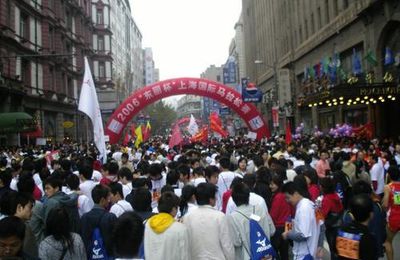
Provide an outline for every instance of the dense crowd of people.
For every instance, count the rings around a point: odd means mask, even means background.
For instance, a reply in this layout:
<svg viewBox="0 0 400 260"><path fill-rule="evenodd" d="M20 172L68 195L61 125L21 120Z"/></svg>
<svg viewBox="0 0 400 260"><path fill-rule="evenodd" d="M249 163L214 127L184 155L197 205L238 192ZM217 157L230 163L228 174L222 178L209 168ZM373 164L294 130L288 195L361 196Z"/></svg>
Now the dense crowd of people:
<svg viewBox="0 0 400 260"><path fill-rule="evenodd" d="M69 145L30 147L0 147L0 258L15 257L25 259L216 259L321 259L325 257L332 259L376 259L385 256L390 260L394 259L393 240L400 227L400 141L390 140L319 137L305 137L287 144L282 137L258 141L238 137L219 140L212 138L208 144L199 143L173 147L168 147L166 138L154 137L139 147L108 145L107 163L102 164L93 145ZM268 252L258 258L254 249L254 241L261 246L255 250ZM265 240L254 238L254 233L260 238L262 232ZM252 232L257 227L260 231Z"/></svg>

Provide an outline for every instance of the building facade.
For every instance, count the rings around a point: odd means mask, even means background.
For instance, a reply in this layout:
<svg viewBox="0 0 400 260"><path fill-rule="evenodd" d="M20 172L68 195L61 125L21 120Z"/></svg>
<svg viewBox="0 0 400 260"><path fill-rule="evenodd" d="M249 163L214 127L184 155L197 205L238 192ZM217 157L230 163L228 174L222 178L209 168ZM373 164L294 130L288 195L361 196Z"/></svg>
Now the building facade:
<svg viewBox="0 0 400 260"><path fill-rule="evenodd" d="M202 115L202 97L198 96L190 95L186 95L184 96L178 100L177 105L177 112L178 118L190 117L192 114L196 119L200 119Z"/></svg>
<svg viewBox="0 0 400 260"><path fill-rule="evenodd" d="M143 53L143 59L144 63L143 67L144 79L144 86L150 85L158 81L159 81L159 70L155 68L155 63L153 57L153 53L151 48L144 48Z"/></svg>
<svg viewBox="0 0 400 260"><path fill-rule="evenodd" d="M77 140L82 135L78 130L86 126L87 121L81 119L77 112L77 103L84 67L83 56L91 54L92 29L90 1L62 1L58 3L52 0L32 1L23 1L7 0L0 3L0 93L2 101L0 107L0 113L15 112L25 112L34 118L39 130L36 137L46 137L49 142L63 142L65 137ZM23 144L29 142L29 137L15 133L1 133L1 144Z"/></svg>
<svg viewBox="0 0 400 260"><path fill-rule="evenodd" d="M261 108L268 115L270 127L272 125L271 112L272 106L278 106L281 121L277 130L282 133L287 119L292 120L294 126L303 122L309 130L316 126L326 131L338 124L346 123L357 126L370 122L374 124L377 136L397 136L400 130L400 124L389 117L395 111L400 111L400 107L397 102L399 85L399 68L400 38L399 34L400 22L400 7L397 1L359 0L355 1L339 0L309 1L271 0L267 1L257 0L243 0L243 8L242 12L244 25L247 73L251 78L255 79L267 97L267 103ZM393 55L393 61L385 65L385 56L387 47Z"/></svg>
<svg viewBox="0 0 400 260"><path fill-rule="evenodd" d="M93 45L94 55L92 56L93 62L93 73L98 91L99 102L103 118L106 121L120 103L135 89L142 86L139 82L142 80L143 71L142 67L141 46L142 36L132 17L130 5L128 0L115 0L111 1L105 0L92 0L92 21L94 25L93 40Z"/></svg>

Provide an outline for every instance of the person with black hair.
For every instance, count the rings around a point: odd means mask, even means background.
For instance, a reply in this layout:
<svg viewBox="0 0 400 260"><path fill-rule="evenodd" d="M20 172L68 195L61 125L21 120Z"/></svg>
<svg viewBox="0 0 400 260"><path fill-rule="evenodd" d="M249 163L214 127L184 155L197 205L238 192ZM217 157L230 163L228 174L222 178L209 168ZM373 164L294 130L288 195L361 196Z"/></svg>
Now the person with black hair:
<svg viewBox="0 0 400 260"><path fill-rule="evenodd" d="M242 176L244 176L247 172L247 166L248 162L247 158L243 157L240 157L238 161L238 167L236 171L234 171Z"/></svg>
<svg viewBox="0 0 400 260"><path fill-rule="evenodd" d="M368 225L373 213L373 203L370 197L366 194L358 194L353 197L350 202L350 210L354 219L350 224L339 228L335 240L335 252L338 259L351 259L374 260L378 259L378 255L375 246L375 239L368 229Z"/></svg>
<svg viewBox="0 0 400 260"><path fill-rule="evenodd" d="M144 227L142 218L133 212L124 212L117 220L114 226L112 239L114 243L113 244L113 248L115 253L115 257L119 259L139 259L140 250L140 246L143 240L144 236Z"/></svg>
<svg viewBox="0 0 400 260"><path fill-rule="evenodd" d="M144 251L146 259L185 260L190 259L189 250L189 239L188 230L186 226L178 222L174 219L177 214L179 205L179 198L172 192L166 192L161 195L158 204L158 210L160 213L149 218L145 225L145 230ZM171 250L176 248L180 250Z"/></svg>
<svg viewBox="0 0 400 260"><path fill-rule="evenodd" d="M320 183L323 196L322 197L320 211L324 218L324 222L326 229L325 233L328 244L330 249L331 255L331 259L335 259L334 250L334 240L337 230L341 223L343 208L340 198L335 191L335 184L333 179L329 177L324 178L320 179Z"/></svg>
<svg viewBox="0 0 400 260"><path fill-rule="evenodd" d="M23 221L19 218L14 216L9 216L0 220L0 259L32 259L24 253L23 248L24 241L25 237L25 225Z"/></svg>
<svg viewBox="0 0 400 260"><path fill-rule="evenodd" d="M92 179L93 173L93 168L92 164L86 162L79 165L78 170L79 168L79 177L81 182L80 183L79 188L82 193L83 194L87 196L90 200L91 205L95 205L94 204L92 197L92 191L96 184Z"/></svg>
<svg viewBox="0 0 400 260"><path fill-rule="evenodd" d="M123 198L127 198L125 197L131 192L133 188L132 186L133 176L132 172L129 168L125 167L123 167L119 169L118 174L119 183L122 185L123 191Z"/></svg>
<svg viewBox="0 0 400 260"><path fill-rule="evenodd" d="M218 177L218 181L217 186L218 186L217 207L218 209L222 209L222 198L224 193L228 190L231 185L232 182L235 177L242 177L240 174L233 172L229 170L230 164L230 159L227 157L222 157L220 160L220 165L221 171Z"/></svg>
<svg viewBox="0 0 400 260"><path fill-rule="evenodd" d="M326 177L327 173L328 173L332 170L331 169L328 159L329 159L329 152L326 150L321 150L320 153L320 159L317 163L315 168L317 172L318 178L322 178Z"/></svg>
<svg viewBox="0 0 400 260"><path fill-rule="evenodd" d="M343 161L342 162L342 169L341 169L352 181L355 177L356 173L356 168L355 164L351 161L351 154L346 152L343 152L342 157L341 157Z"/></svg>
<svg viewBox="0 0 400 260"><path fill-rule="evenodd" d="M373 155L370 159L370 165L371 163L372 167L370 170L370 174L373 188L374 192L382 198L383 198L384 189L385 183L385 176L383 164L382 162L377 155Z"/></svg>
<svg viewBox="0 0 400 260"><path fill-rule="evenodd" d="M387 238L385 244L388 260L394 260L393 253L393 240L396 235L400 230L400 169L396 166L389 166L388 172L390 179L390 183L385 186L384 189L383 207L387 210L388 218L387 216L388 221L386 231L387 229Z"/></svg>
<svg viewBox="0 0 400 260"><path fill-rule="evenodd" d="M276 174L273 174L270 183L269 187L273 193L271 206L270 209L270 214L274 224L276 228L276 231L273 236L271 240L272 245L277 251L281 260L288 260L289 258L288 249L289 251L289 241L282 239L282 234L285 228L285 223L291 218L293 209L291 205L285 200L285 195L282 191L283 181L282 177Z"/></svg>
<svg viewBox="0 0 400 260"><path fill-rule="evenodd" d="M12 190L10 189L10 185L12 178L11 169L8 168L0 172L0 200L3 195L5 192Z"/></svg>
<svg viewBox="0 0 400 260"><path fill-rule="evenodd" d="M119 168L120 169L124 168L123 167L127 168L131 171L133 171L134 170L132 162L129 161L129 154L127 153L122 153L121 158L122 159L118 162Z"/></svg>
<svg viewBox="0 0 400 260"><path fill-rule="evenodd" d="M129 201L135 213L143 219L144 222L146 220L155 214L152 211L151 202L152 204L152 196L150 191L145 187L140 187L136 189L136 190Z"/></svg>
<svg viewBox="0 0 400 260"><path fill-rule="evenodd" d="M113 204L109 212L114 214L118 217L124 213L125 212L133 211L133 209L130 203L125 200L124 201L123 193L122 184L115 182L109 184L109 186L111 193L111 203Z"/></svg>
<svg viewBox="0 0 400 260"><path fill-rule="evenodd" d="M112 161L102 166L101 173L102 173L102 177L100 181L100 184L105 185L109 185L110 183L118 180L118 175L119 167L117 162L113 161Z"/></svg>
<svg viewBox="0 0 400 260"><path fill-rule="evenodd" d="M370 168L367 161L365 159L365 153L362 151L358 151L357 154L356 160L354 163L356 167L356 170L354 178L350 181L354 184L354 183L359 180L363 180L369 183L371 183L371 181L369 173L369 168Z"/></svg>
<svg viewBox="0 0 400 260"><path fill-rule="evenodd" d="M372 199L373 203L373 215L368 225L368 229L375 238L376 243L375 245L376 251L379 257L384 257L384 249L383 245L385 241L386 233L386 214L385 210L381 207L380 199L372 191L371 184L362 180L358 180L360 181L355 182L352 188L352 195L354 196L360 194L367 194ZM351 212L345 211L343 218L344 225L350 224L353 220Z"/></svg>
<svg viewBox="0 0 400 260"><path fill-rule="evenodd" d="M161 188L165 186L166 184L166 175L163 171L162 166L158 163L152 163L147 170L147 174L148 174L151 181L153 201L153 203L156 207L157 204L156 201L157 201L161 193Z"/></svg>
<svg viewBox="0 0 400 260"><path fill-rule="evenodd" d="M264 214L268 214L268 208L265 199L259 195L255 193L253 189L256 183L256 176L253 174L247 174L243 176L242 182L245 183L250 189L250 195L249 204L253 206L259 206L264 212ZM226 209L226 214L229 215L234 212L237 208L237 206L234 201L232 197L230 197L227 204Z"/></svg>
<svg viewBox="0 0 400 260"><path fill-rule="evenodd" d="M79 190L79 184L80 184L78 175L72 174L66 178L66 185L69 190L70 191L65 193L70 196L74 196L74 194L78 194L78 210L80 218L83 214L84 214L88 212L92 209L94 205L91 201L86 195L81 193Z"/></svg>
<svg viewBox="0 0 400 260"><path fill-rule="evenodd" d="M39 248L39 257L44 260L49 259L72 259L70 260L80 259L82 260L86 259L86 252L83 241L80 236L76 233L72 232L69 219L69 216L67 212L64 208L53 208L49 213L46 223L46 233L47 237L40 243Z"/></svg>
<svg viewBox="0 0 400 260"><path fill-rule="evenodd" d="M184 186L190 183L191 179L191 171L190 167L185 164L182 164L177 167L177 171L180 177L179 176L179 180L182 184Z"/></svg>
<svg viewBox="0 0 400 260"><path fill-rule="evenodd" d="M207 182L204 176L205 176L205 168L204 168L201 166L194 168L192 174L193 172L193 178L192 183L196 188L197 186L197 185L201 183L205 183Z"/></svg>
<svg viewBox="0 0 400 260"><path fill-rule="evenodd" d="M218 168L218 167L210 165L205 168L205 175L207 183L211 183L212 184L217 185L218 181L218 177L220 172Z"/></svg>
<svg viewBox="0 0 400 260"><path fill-rule="evenodd" d="M106 211L109 206L111 198L111 194L110 189L106 186L99 184L93 188L92 193L93 200L95 204L92 210L82 216L81 221L81 231L82 239L85 245L86 251L88 256L92 255L91 249L92 235L94 228L99 227L107 253L108 256L113 256L112 245L112 231L117 217L113 214Z"/></svg>
<svg viewBox="0 0 400 260"><path fill-rule="evenodd" d="M180 204L179 208L180 212L180 216L181 218L186 215L191 213L194 209L199 208L196 204L195 191L196 193L196 187L192 185L187 185L182 188L182 193L180 199Z"/></svg>
<svg viewBox="0 0 400 260"><path fill-rule="evenodd" d="M250 188L244 183L238 183L232 187L232 198L237 207L237 209L230 215L226 218L230 227L231 235L235 249L235 255L236 259L248 259L252 256L250 248L250 231L249 218L258 218L257 222L263 230L268 239L275 233L275 227L269 214L265 214L264 210L258 206L253 206L249 204Z"/></svg>
<svg viewBox="0 0 400 260"><path fill-rule="evenodd" d="M196 200L199 208L192 211L191 214L184 216L183 223L187 226L189 230L191 249L191 259L234 259L234 248L231 236L230 235L229 226L225 215L221 212L215 209L216 202L217 188L216 186L210 183L201 183L196 188ZM202 241L202 243L198 243L198 241Z"/></svg>
<svg viewBox="0 0 400 260"><path fill-rule="evenodd" d="M293 253L294 259L303 259L307 256L315 257L317 252L319 233L319 224L316 219L314 205L309 199L306 183L303 176L299 175L295 177L294 182L289 182L283 185L282 190L285 194L287 200L296 210L295 217L292 222L292 229L284 232L281 236L285 239L289 239L293 241Z"/></svg>

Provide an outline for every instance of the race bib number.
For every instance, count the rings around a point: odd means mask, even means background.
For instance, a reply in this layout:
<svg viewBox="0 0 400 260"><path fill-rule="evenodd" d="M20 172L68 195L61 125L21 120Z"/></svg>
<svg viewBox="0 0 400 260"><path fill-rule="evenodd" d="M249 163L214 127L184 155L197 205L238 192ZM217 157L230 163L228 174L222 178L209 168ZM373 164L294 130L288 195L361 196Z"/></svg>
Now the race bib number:
<svg viewBox="0 0 400 260"><path fill-rule="evenodd" d="M400 205L400 192L394 192L393 198L394 204L395 205Z"/></svg>
<svg viewBox="0 0 400 260"><path fill-rule="evenodd" d="M340 230L336 239L336 248L339 256L344 257L351 259L359 259L359 255L360 243L361 235L359 234L354 234L341 231Z"/></svg>

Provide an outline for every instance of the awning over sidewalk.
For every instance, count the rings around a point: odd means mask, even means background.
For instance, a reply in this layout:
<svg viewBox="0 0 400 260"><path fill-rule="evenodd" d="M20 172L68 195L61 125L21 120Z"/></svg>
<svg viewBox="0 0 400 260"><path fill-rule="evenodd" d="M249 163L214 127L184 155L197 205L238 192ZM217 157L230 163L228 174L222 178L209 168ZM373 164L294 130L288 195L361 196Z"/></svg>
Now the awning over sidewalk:
<svg viewBox="0 0 400 260"><path fill-rule="evenodd" d="M36 130L36 124L33 118L29 114L22 112L12 112L8 113L0 113L0 133L18 133L34 131Z"/></svg>

